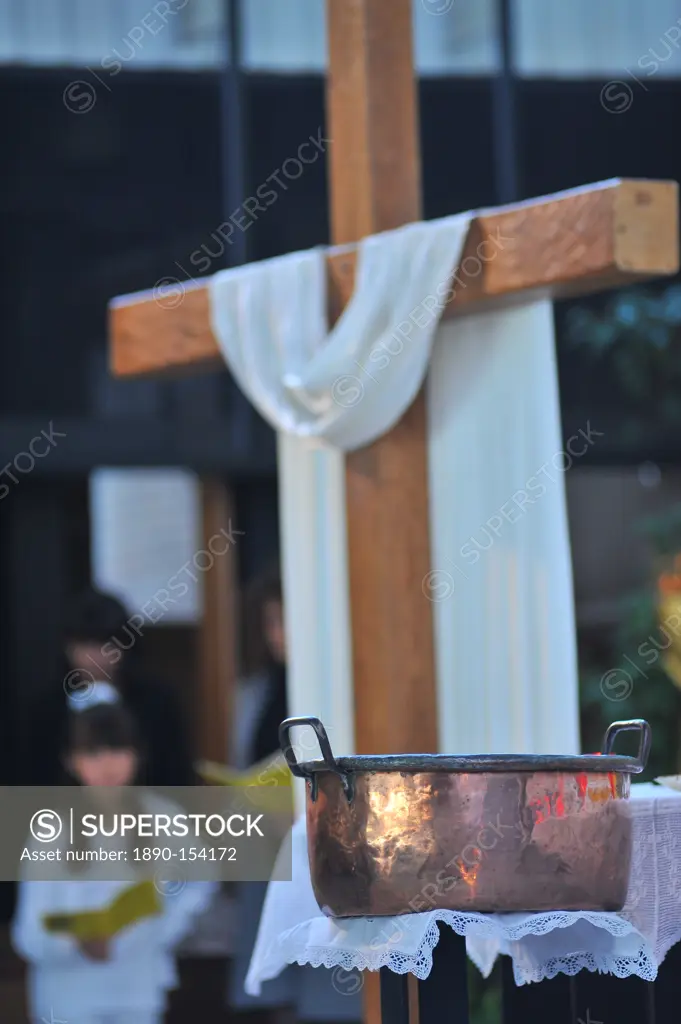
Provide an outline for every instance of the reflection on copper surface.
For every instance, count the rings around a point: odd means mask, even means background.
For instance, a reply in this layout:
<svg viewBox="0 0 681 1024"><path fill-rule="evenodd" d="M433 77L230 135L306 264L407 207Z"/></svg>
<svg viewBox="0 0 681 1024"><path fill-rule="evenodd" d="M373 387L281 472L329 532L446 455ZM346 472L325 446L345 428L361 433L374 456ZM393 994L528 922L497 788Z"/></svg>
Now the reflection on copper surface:
<svg viewBox="0 0 681 1024"><path fill-rule="evenodd" d="M625 904L631 851L631 826L627 803L630 781L628 774L538 772L476 773L357 772L353 798L349 801L336 773L318 772L316 800L308 800L308 844L314 892L323 911L334 916L390 916L439 908L491 912L539 911L552 909L617 911Z"/></svg>
<svg viewBox="0 0 681 1024"><path fill-rule="evenodd" d="M476 863L470 868L466 868L465 864L460 866L461 875L464 881L470 888L475 888L480 864Z"/></svg>
<svg viewBox="0 0 681 1024"><path fill-rule="evenodd" d="M431 825L432 818L433 790L431 776L415 775L403 775L399 773L377 773L372 776L372 785L366 789L367 814L365 828L366 841L372 852L375 870L379 877L390 877L391 872L399 870L399 863L407 849L420 850L420 856L427 857L432 853L436 841Z"/></svg>

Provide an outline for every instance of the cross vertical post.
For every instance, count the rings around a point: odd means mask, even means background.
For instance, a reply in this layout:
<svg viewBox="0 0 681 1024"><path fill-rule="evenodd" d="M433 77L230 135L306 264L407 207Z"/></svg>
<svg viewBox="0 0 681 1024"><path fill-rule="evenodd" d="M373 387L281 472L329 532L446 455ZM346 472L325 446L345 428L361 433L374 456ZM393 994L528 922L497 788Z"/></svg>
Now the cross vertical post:
<svg viewBox="0 0 681 1024"><path fill-rule="evenodd" d="M386 436L346 457L346 481L355 710L356 747L359 753L427 752L437 750L436 702L432 608L422 589L430 567L425 398L423 391L403 418ZM332 243L343 244L420 219L421 197L417 102L412 53L412 12L409 0L328 0L329 66L327 82L328 133L330 137L330 174ZM364 367L356 368L360 381Z"/></svg>
<svg viewBox="0 0 681 1024"><path fill-rule="evenodd" d="M436 699L432 609L423 592L423 581L430 570L426 409L423 390L401 421L377 442L346 456L346 495L356 748L359 753L419 752L437 750ZM421 192L417 97L413 66L411 0L328 0L327 130L330 137L330 218L332 243L340 245L421 219ZM365 1018L373 1023L381 1020L379 985L373 976L365 986ZM368 371L358 366L357 377Z"/></svg>

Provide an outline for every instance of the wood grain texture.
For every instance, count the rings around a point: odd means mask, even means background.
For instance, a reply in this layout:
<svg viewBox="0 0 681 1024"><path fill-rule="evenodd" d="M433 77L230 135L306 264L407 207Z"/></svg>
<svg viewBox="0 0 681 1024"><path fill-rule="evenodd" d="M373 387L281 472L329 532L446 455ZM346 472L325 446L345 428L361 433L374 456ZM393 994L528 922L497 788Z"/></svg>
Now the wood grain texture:
<svg viewBox="0 0 681 1024"><path fill-rule="evenodd" d="M180 285L169 291L157 288L153 292L116 299L110 304L110 370L116 376L162 375L166 373L197 372L206 368L222 369L224 363L211 327L208 288L204 285Z"/></svg>
<svg viewBox="0 0 681 1024"><path fill-rule="evenodd" d="M329 64L326 86L327 121L330 135L331 227L332 241L338 245L354 242L368 234L393 228L419 218L421 198L416 89L413 69L411 0L327 0Z"/></svg>
<svg viewBox="0 0 681 1024"><path fill-rule="evenodd" d="M199 628L198 745L200 758L222 763L227 761L232 706L236 682L236 650L238 594L237 549L232 541L234 517L233 498L226 484L221 479L201 478L202 536L200 564L203 569L201 580L204 610Z"/></svg>
<svg viewBox="0 0 681 1024"><path fill-rule="evenodd" d="M426 411L423 393L396 427L373 444L346 457L346 483L351 621L352 625L356 748L359 753L437 750L437 720L432 607L423 594L422 582L430 568ZM330 46L329 74L327 80L327 114L331 144L330 176L332 243L342 244L419 219L421 211L416 91L411 50L411 3L407 0L329 0L327 5Z"/></svg>
<svg viewBox="0 0 681 1024"><path fill-rule="evenodd" d="M454 294L443 314L448 318L540 293L560 298L621 286L637 281L676 273L679 265L678 187L675 182L624 180L611 181L485 213L473 221L454 281ZM110 311L111 369L118 376L190 372L224 365L211 329L207 287L200 284L113 300ZM357 254L354 249L328 255L329 313L333 323L352 294ZM371 215L384 216L385 211L370 207ZM358 207L351 212L354 223Z"/></svg>
<svg viewBox="0 0 681 1024"><path fill-rule="evenodd" d="M426 404L423 390L397 426L366 449L346 455L346 496L356 749L359 754L437 750L437 709L432 606L424 597L422 581L430 569ZM330 179L332 242L338 246L421 218L420 164L416 88L413 69L411 0L326 0L330 53L326 101L331 146ZM377 1009L378 976L368 976L364 991L364 1024L379 1024L382 1018Z"/></svg>
<svg viewBox="0 0 681 1024"><path fill-rule="evenodd" d="M539 293L561 298L628 284L635 280L674 274L679 269L678 186L675 182L613 180L483 213L472 221L462 256L452 282L452 294L443 315L447 318ZM353 292L356 252L329 255L330 294L336 308L342 308Z"/></svg>

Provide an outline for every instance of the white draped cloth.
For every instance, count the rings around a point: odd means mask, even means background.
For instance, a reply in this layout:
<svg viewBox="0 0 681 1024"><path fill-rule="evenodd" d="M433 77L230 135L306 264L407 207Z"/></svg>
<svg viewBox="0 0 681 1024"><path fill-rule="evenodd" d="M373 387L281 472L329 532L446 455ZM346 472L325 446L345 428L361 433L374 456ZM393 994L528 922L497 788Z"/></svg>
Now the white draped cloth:
<svg viewBox="0 0 681 1024"><path fill-rule="evenodd" d="M297 253L219 273L209 280L214 332L224 352L230 371L261 414L281 431L305 438L319 438L345 452L366 445L389 430L413 401L425 378L440 313L468 231L471 216L467 214L436 221L412 224L396 231L370 237L361 242L353 297L336 325L328 332L326 314L326 265L324 249ZM415 307L422 305L428 295L436 301L417 318L409 319ZM401 337L403 350L394 352Z"/></svg>
<svg viewBox="0 0 681 1024"><path fill-rule="evenodd" d="M633 828L633 852L628 895L622 914L556 911L536 914L485 914L448 911L434 911L387 918L332 919L322 916L311 889L304 818L299 819L292 832L293 881L270 883L246 984L247 992L258 993L262 982L278 975L287 963L300 963L352 971L388 967L397 973L411 973L424 980L431 970L433 949L438 942L438 922L444 922L466 938L469 956L487 977L499 953L512 956L516 984L541 981L561 973L572 975L583 969L610 973L620 977L635 975L652 982L669 948L681 939L681 794L649 784L633 785L630 804Z"/></svg>
<svg viewBox="0 0 681 1024"><path fill-rule="evenodd" d="M338 753L354 753L352 643L348 598L344 453L372 442L398 421L423 385L427 387L431 570L422 582L423 599L433 602L440 751L453 752L575 753L579 750L577 683L572 583L564 484L565 471L588 447L589 428L564 452L561 435L551 306L549 300L527 303L510 310L439 321L450 295L469 288L513 238L489 239L457 269L473 214L463 214L369 237L359 244L354 294L340 319L329 332L326 317L326 252L321 248L221 272L209 280L212 325L231 373L257 409L278 430L283 574L289 650L289 706L292 714L320 716Z"/></svg>

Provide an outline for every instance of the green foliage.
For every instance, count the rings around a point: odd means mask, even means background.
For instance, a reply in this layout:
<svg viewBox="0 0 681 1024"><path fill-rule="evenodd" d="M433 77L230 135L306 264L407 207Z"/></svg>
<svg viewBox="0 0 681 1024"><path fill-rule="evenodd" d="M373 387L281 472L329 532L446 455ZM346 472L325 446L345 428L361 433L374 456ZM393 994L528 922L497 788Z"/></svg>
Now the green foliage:
<svg viewBox="0 0 681 1024"><path fill-rule="evenodd" d="M611 397L620 412L622 438L633 444L650 423L651 411L659 427L674 429L681 427L681 284L675 283L661 287L634 287L617 292L604 300L578 302L567 311L561 336L566 349L578 357L586 391L591 387L589 378L607 381L611 391Z"/></svg>
<svg viewBox="0 0 681 1024"><path fill-rule="evenodd" d="M659 775L677 774L677 750L679 735L679 714L681 710L680 694L661 668L661 662L652 670L645 666L648 678L638 675L627 662L623 661L619 668L628 673L633 682L630 694L620 702L607 698L601 685L604 673L597 670L586 671L580 679L582 710L593 712L590 716L590 726L584 738L584 749L593 752L599 749L604 731L612 721L633 718L644 718L652 726L653 744L646 772L635 781L649 781ZM617 747L617 753L636 753L632 742L628 747L624 737Z"/></svg>
<svg viewBox="0 0 681 1024"><path fill-rule="evenodd" d="M649 779L662 774L675 774L679 767L679 741L681 737L681 692L665 672L663 661L664 652L670 642L669 634L665 633L658 620L657 595L653 586L630 596L622 602L621 616L613 639L611 665L590 666L583 674L580 683L582 708L590 722L589 736L583 737L591 749L601 741L595 737L614 719L643 718L650 723L653 733L653 746L648 768L642 779ZM641 527L659 556L681 553L681 506L675 506L663 515L643 521Z"/></svg>
<svg viewBox="0 0 681 1024"><path fill-rule="evenodd" d="M681 503L660 515L647 518L640 523L640 531L646 536L656 554L661 556L670 555L675 555L681 551Z"/></svg>
<svg viewBox="0 0 681 1024"><path fill-rule="evenodd" d="M673 283L658 291L643 287L634 287L616 292L604 303L601 311L597 312L585 305L577 304L570 309L566 321L567 342L576 347L587 347L597 360L621 349L623 373L635 391L641 389L641 382L626 372L631 365L647 366L651 371L665 363L669 353L681 346L678 329L681 325L681 284Z"/></svg>
<svg viewBox="0 0 681 1024"><path fill-rule="evenodd" d="M475 966L468 960L468 977L469 1003L471 1024L497 1024L501 1019L501 974L498 963L488 979L484 979Z"/></svg>

